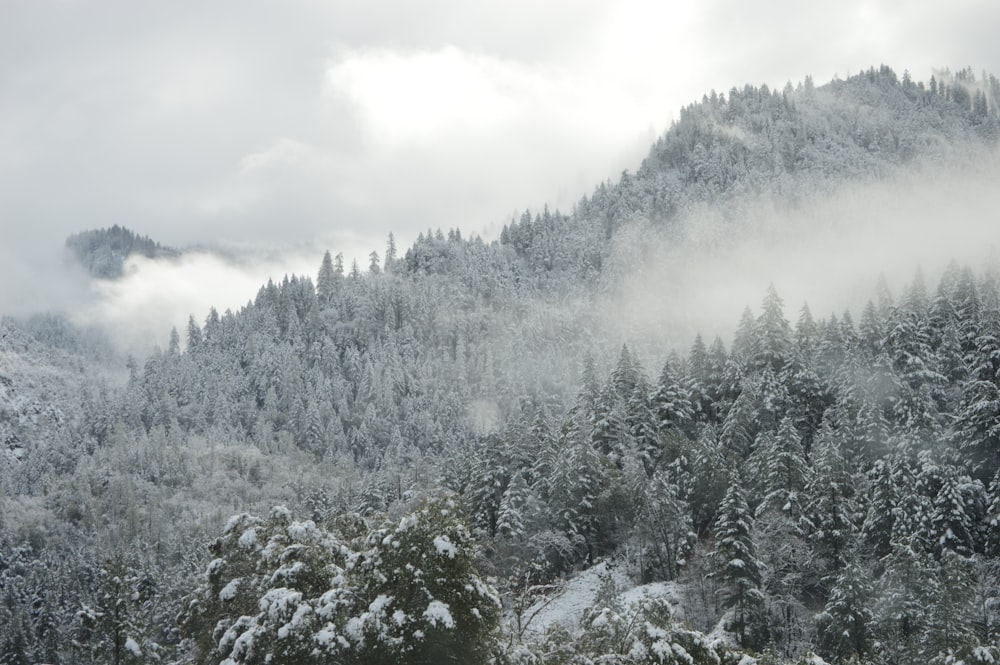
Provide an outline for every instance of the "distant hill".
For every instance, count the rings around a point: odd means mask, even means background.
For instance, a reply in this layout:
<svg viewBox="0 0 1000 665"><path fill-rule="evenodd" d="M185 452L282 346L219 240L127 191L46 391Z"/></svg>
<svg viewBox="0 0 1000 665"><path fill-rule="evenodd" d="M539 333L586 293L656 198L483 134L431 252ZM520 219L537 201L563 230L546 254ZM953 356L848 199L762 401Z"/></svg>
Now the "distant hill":
<svg viewBox="0 0 1000 665"><path fill-rule="evenodd" d="M122 275L125 260L135 253L149 258L172 257L181 254L178 250L162 245L146 236L141 236L122 226L115 225L109 228L89 230L70 236L66 241L66 245L76 259L96 278L115 279Z"/></svg>
<svg viewBox="0 0 1000 665"><path fill-rule="evenodd" d="M575 284L598 277L612 244L608 240L625 224L642 219L667 232L688 212L702 205L713 206L723 218L739 221L743 214L740 202L747 196L768 195L795 202L818 193L833 194L843 183L874 181L888 177L901 167L924 159L934 162L985 147L992 150L1000 136L1000 80L987 72L978 77L970 69L938 71L926 85L883 65L816 87L810 77L796 86L786 85L783 90L747 85L724 94L713 91L680 111L679 117L657 141L636 171L624 171L616 182L608 180L580 200L569 215L559 213L525 214L505 227L499 241L516 252L522 268L546 288L565 277ZM434 250L419 241L412 251L422 256ZM429 262L439 271L441 263Z"/></svg>

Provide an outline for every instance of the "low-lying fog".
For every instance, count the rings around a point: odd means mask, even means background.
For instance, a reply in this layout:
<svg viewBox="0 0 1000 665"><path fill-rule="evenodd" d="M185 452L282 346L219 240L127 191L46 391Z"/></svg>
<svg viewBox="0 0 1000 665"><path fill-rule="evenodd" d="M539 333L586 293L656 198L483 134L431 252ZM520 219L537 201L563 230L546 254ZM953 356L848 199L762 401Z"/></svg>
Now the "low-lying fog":
<svg viewBox="0 0 1000 665"><path fill-rule="evenodd" d="M786 317L794 323L805 301L817 319L849 309L857 317L882 274L897 298L921 268L931 291L950 260L981 270L1000 240L1000 214L994 186L1000 179L1000 158L980 153L945 167L927 162L888 181L845 185L833 194L792 205L768 199L738 201L737 221L725 221L718 207L695 211L680 221L682 240L655 239L648 226L640 223L624 229L617 239L604 291L594 306L606 315L608 346L628 341L651 359L667 350L687 351L697 331L709 342L716 334L729 341L745 305L756 311L769 283L773 283L786 304ZM51 309L67 311L76 323L106 328L127 352L145 353L155 344L165 347L172 325L183 333L190 314L201 323L213 305L220 313L246 304L269 278L277 281L292 273L315 278L324 250L344 253L348 267L355 256L364 271L369 251L385 252L385 238L346 235L282 248L234 247L192 250L173 260L129 259L124 277L116 281L89 280L79 268L57 260L58 246L34 262L7 261L6 288L0 292L0 311L18 316ZM413 238L396 238L401 255Z"/></svg>
<svg viewBox="0 0 1000 665"><path fill-rule="evenodd" d="M615 253L615 278L602 307L608 311L610 330L624 341L686 351L699 331L708 345L717 334L729 342L744 308L749 305L756 315L769 283L773 283L785 303L785 315L794 325L805 302L816 319L850 310L856 322L867 299L872 299L881 273L897 301L921 269L931 296L943 271L952 260L981 271L1000 242L1000 207L995 188L1000 180L1000 155L970 155L946 167L928 162L889 181L844 185L833 195L794 205L767 200L741 201L738 225L724 221L716 208L688 215L682 222L684 242L652 241L639 225L621 234Z"/></svg>

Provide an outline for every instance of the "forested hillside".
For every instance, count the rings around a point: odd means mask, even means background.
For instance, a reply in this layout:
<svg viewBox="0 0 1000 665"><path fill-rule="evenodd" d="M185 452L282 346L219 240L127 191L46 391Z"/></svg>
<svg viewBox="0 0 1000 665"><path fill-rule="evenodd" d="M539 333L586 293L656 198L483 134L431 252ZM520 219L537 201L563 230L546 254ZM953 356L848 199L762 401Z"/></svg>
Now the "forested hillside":
<svg viewBox="0 0 1000 665"><path fill-rule="evenodd" d="M114 225L109 228L84 231L73 235L66 240L66 246L74 258L94 277L112 279L120 277L123 273L125 262L128 257L135 254L150 258L178 256L177 250L163 246L146 236L141 236L124 227Z"/></svg>
<svg viewBox="0 0 1000 665"><path fill-rule="evenodd" d="M240 310L194 317L149 358L118 360L107 346L58 317L0 323L0 501L0 663L396 663L401 662L642 663L801 662L818 654L829 662L995 662L1000 631L1000 265L953 266L932 285L920 274L895 298L881 282L850 311L819 318L797 303L789 311L774 287L738 320L730 342L695 338L684 348L616 336L605 312L609 285L627 266L615 241L634 224L665 242L681 242L687 213L710 206L737 230L749 198L767 196L793 206L920 165L994 155L999 126L1000 82L965 70L920 84L883 67L821 86L734 89L688 106L635 172L601 185L569 214L547 210L512 220L495 243L430 229L402 253L393 241L363 269L327 252L315 274L269 282ZM634 585L669 583L676 594L626 606L609 588L571 624L531 630L535 609L558 594L565 579L600 562L615 564Z"/></svg>

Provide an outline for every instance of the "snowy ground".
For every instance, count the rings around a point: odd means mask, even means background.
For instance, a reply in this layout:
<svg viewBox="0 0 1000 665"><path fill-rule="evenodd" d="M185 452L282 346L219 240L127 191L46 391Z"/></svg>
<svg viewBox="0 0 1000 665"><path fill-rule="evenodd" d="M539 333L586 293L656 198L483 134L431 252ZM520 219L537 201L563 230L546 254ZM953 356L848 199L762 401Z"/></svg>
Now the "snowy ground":
<svg viewBox="0 0 1000 665"><path fill-rule="evenodd" d="M574 576L557 589L527 609L523 616L528 625L525 632L540 635L557 624L571 630L577 630L583 613L594 606L600 589L610 575L618 592L617 600L626 611L644 600L654 598L666 598L680 616L681 588L676 583L661 582L635 586L622 566L602 562Z"/></svg>

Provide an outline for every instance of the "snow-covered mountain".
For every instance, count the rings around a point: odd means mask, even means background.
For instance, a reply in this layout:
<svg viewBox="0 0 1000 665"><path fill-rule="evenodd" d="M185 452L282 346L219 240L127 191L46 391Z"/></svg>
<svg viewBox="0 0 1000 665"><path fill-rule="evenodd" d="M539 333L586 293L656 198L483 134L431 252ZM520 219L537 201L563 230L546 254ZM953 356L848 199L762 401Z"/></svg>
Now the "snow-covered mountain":
<svg viewBox="0 0 1000 665"><path fill-rule="evenodd" d="M124 359L109 340L55 315L0 322L0 526L0 662L324 663L329 662L752 662L850 662L992 662L1000 634L1000 267L987 251L996 210L989 205L1000 125L1000 82L964 71L921 84L884 66L820 86L733 89L686 108L635 171L600 185L568 214L547 208L512 219L495 242L431 229L403 252L392 242L363 269L329 252L312 275L265 283L243 308L196 318L148 357ZM797 302L792 324L777 288L759 288L760 307L708 313L747 279L778 266L826 294L861 264L823 273L814 259L845 234L852 257L865 253L854 231L878 226L890 206L903 212L867 252L896 267L911 237L951 224L977 266L954 264L908 280L895 294L873 275L865 293L845 289L836 315L817 316ZM698 325L722 319L739 324L699 336Z"/></svg>

